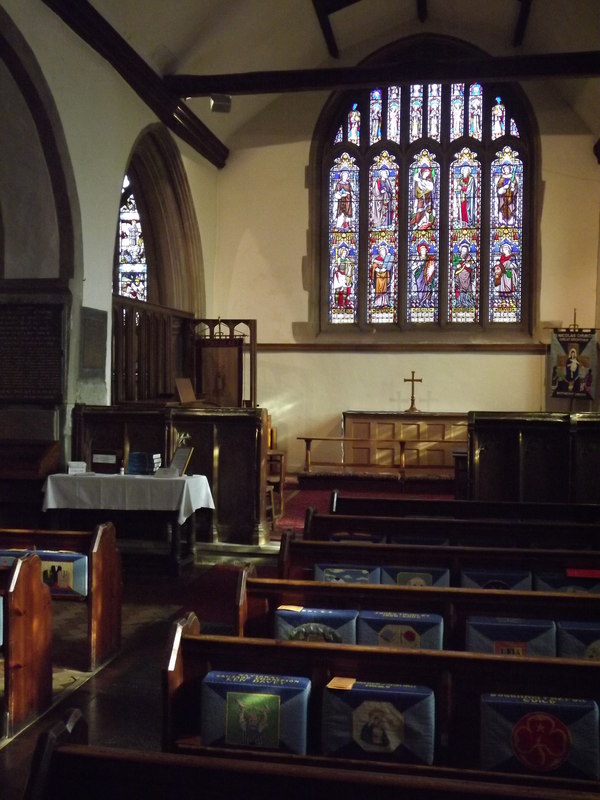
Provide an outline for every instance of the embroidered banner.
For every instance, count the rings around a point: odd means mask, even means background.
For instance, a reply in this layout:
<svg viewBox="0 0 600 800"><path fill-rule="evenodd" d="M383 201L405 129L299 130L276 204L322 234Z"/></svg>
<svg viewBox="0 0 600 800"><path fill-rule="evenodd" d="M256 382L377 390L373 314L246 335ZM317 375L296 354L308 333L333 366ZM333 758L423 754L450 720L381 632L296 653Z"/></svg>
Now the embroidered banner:
<svg viewBox="0 0 600 800"><path fill-rule="evenodd" d="M594 399L595 391L597 356L596 329L567 328L563 329L555 328L551 340L551 360L552 368L551 395L555 397L580 397L584 399Z"/></svg>

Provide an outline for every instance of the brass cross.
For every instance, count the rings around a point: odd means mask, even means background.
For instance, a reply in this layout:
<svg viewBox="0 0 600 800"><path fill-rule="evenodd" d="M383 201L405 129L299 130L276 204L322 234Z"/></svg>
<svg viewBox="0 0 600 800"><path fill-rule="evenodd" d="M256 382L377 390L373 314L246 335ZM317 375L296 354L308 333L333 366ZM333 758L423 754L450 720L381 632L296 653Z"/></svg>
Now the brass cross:
<svg viewBox="0 0 600 800"><path fill-rule="evenodd" d="M411 371L411 378L405 378L404 382L411 382L411 404L410 408L406 409L407 412L414 412L418 411L415 405L414 384L417 382L422 382L422 378L415 378L415 371Z"/></svg>

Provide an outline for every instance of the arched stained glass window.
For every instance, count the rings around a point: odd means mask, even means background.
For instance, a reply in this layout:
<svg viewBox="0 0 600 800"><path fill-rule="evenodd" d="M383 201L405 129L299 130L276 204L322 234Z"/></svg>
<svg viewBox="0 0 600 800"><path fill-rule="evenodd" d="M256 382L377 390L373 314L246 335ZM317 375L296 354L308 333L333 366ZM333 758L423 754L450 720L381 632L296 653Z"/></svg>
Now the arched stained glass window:
<svg viewBox="0 0 600 800"><path fill-rule="evenodd" d="M503 84L501 94L492 86L474 81L383 86L339 95L325 111L330 118L328 140L320 151L327 183L324 191L327 247L323 326L346 331L379 328L388 332L433 331L506 330L512 325L527 333L529 323L529 288L532 284L530 236L526 226L532 191L532 152L531 113L520 87ZM361 130L361 119L368 119L370 123Z"/></svg>
<svg viewBox="0 0 600 800"><path fill-rule="evenodd" d="M143 301L147 301L147 268L145 248L139 212L131 184L126 174L123 181L121 203L119 214L118 295Z"/></svg>

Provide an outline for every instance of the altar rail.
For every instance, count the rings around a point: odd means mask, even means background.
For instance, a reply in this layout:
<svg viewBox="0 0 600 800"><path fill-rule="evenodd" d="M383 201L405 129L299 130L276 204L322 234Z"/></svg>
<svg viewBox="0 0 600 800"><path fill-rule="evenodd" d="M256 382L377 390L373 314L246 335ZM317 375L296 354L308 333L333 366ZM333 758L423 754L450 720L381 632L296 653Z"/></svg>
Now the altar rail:
<svg viewBox="0 0 600 800"><path fill-rule="evenodd" d="M338 437L300 436L296 438L305 443L304 471L308 474L314 472L315 467L322 471L323 467L333 468L337 468L343 473L351 473L355 474L384 471L403 481L405 473L405 444L403 440L364 439L360 438ZM371 463L367 465L358 465L353 461L348 462L346 456L348 451L346 446L359 443L363 445L386 444L396 453L392 464L385 464ZM312 448L313 442L333 443L340 445L336 458L332 460L332 456L326 459L315 460Z"/></svg>

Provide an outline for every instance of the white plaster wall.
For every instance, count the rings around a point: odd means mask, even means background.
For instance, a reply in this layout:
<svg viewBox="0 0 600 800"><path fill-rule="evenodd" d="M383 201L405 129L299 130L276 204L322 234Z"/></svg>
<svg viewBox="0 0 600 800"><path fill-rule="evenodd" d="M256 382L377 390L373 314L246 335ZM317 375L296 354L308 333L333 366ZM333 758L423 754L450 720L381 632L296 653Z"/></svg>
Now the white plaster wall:
<svg viewBox="0 0 600 800"><path fill-rule="evenodd" d="M415 370L415 376L423 381L415 385L415 405L422 412L465 412L473 410L518 411L538 411L543 409L544 359L533 355L397 353L379 354L376 358L364 353L271 353L258 355L258 402L268 409L277 428L279 447L287 451L289 470L293 472L302 467L304 456L304 444L295 438L302 435L341 436L341 419L343 410L405 411L411 404L411 384L403 382Z"/></svg>
<svg viewBox="0 0 600 800"><path fill-rule="evenodd" d="M204 297L196 299L195 314L199 317L203 316L210 317L214 316L213 311L208 309L212 304L212 300L215 290L215 275L217 220L218 209L216 200L217 196L217 186L220 175L220 171L206 160L202 158L185 143L181 143L181 152L183 165L187 176L200 231L201 261L203 273Z"/></svg>
<svg viewBox="0 0 600 800"><path fill-rule="evenodd" d="M596 305L598 251L600 216L600 168L593 154L593 141L591 135L577 137L566 135L545 137L543 141L543 168L542 177L545 183L544 202L541 228L542 234L541 319L560 320L566 326L573 322L575 310L577 322L581 327L597 326Z"/></svg>

